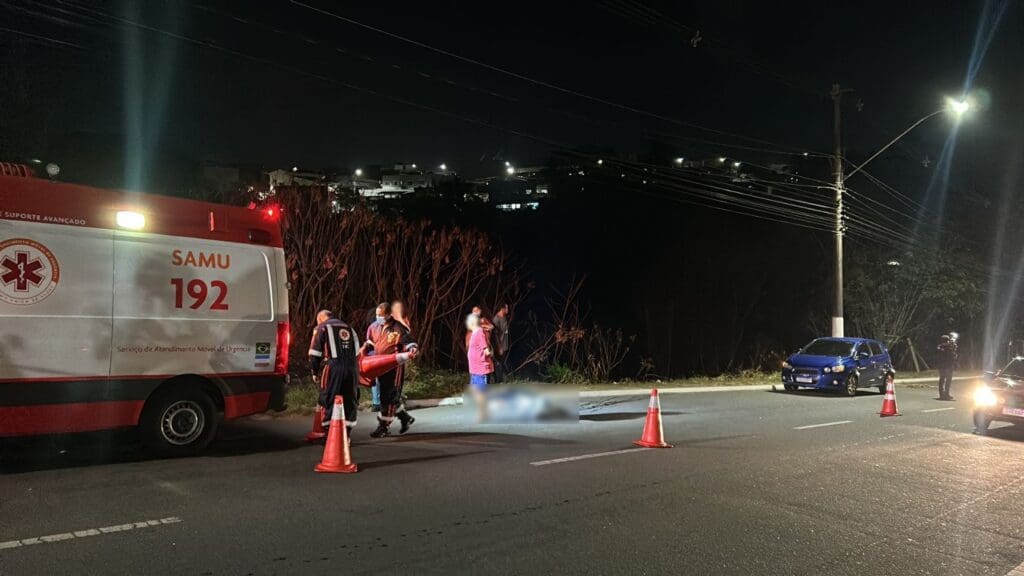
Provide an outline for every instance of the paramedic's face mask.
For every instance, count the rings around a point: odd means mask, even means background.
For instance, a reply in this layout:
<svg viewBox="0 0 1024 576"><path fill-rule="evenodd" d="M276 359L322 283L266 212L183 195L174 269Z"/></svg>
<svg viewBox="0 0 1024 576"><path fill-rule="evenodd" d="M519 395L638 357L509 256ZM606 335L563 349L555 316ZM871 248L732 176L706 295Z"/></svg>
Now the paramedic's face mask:
<svg viewBox="0 0 1024 576"><path fill-rule="evenodd" d="M386 320L386 316L377 315L376 318L376 322L379 324L384 324Z"/></svg>

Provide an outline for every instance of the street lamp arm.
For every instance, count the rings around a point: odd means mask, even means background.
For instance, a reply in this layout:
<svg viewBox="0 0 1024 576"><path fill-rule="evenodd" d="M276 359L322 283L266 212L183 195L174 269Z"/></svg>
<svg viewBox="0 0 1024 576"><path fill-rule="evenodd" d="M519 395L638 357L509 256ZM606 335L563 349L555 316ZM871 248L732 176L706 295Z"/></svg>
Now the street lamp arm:
<svg viewBox="0 0 1024 576"><path fill-rule="evenodd" d="M919 119L873 154L869 158L859 165L853 165L856 167L851 171L844 178L848 179L855 174L897 142L903 137L925 121L945 111L945 107L939 109Z"/></svg>

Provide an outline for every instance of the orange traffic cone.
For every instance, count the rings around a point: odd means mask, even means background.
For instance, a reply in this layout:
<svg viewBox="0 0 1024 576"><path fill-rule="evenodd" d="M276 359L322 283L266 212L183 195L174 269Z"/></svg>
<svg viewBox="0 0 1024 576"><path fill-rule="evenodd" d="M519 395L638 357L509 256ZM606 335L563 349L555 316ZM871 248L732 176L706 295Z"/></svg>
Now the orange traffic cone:
<svg viewBox="0 0 1024 576"><path fill-rule="evenodd" d="M894 386L893 379L889 378L887 382L887 385L882 407L879 414L881 417L894 416L900 416L897 407L894 391Z"/></svg>
<svg viewBox="0 0 1024 576"><path fill-rule="evenodd" d="M652 390L646 419L642 436L642 438L634 442L635 445L650 448L671 448L672 446L664 441L659 395L656 388Z"/></svg>
<svg viewBox="0 0 1024 576"><path fill-rule="evenodd" d="M321 463L315 466L315 472L342 473L355 473L358 469L356 464L351 461L346 424L344 420L344 409L342 396L338 395L334 400L334 405L324 452Z"/></svg>
<svg viewBox="0 0 1024 576"><path fill-rule="evenodd" d="M319 405L313 414L312 429L306 436L305 441L311 443L316 442L326 437L327 434L323 431L323 423L324 409Z"/></svg>
<svg viewBox="0 0 1024 576"><path fill-rule="evenodd" d="M410 353L395 353L397 354L377 355L364 355L359 357L360 386L371 387L374 379L408 362L410 358Z"/></svg>

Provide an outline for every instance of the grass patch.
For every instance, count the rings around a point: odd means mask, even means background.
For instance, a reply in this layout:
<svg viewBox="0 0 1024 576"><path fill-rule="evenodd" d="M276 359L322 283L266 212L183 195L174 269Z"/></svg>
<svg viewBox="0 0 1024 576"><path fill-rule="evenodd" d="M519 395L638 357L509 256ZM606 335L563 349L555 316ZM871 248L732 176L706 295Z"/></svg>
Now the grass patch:
<svg viewBox="0 0 1024 576"><path fill-rule="evenodd" d="M779 379L779 373L767 372L746 371L741 373L720 375L715 377L703 376L663 380L628 380L600 383L592 383L584 384L581 389L586 390L616 388L631 388L648 389L653 387L664 388L704 387L709 386L734 386L776 383Z"/></svg>
<svg viewBox="0 0 1024 576"><path fill-rule="evenodd" d="M424 370L411 363L407 369L404 393L407 399L424 399L441 398L461 394L468 380L466 373L437 370ZM311 414L316 408L319 396L319 386L314 385L310 377L293 374L286 394L287 414ZM372 397L370 389L360 387L360 407L370 407Z"/></svg>

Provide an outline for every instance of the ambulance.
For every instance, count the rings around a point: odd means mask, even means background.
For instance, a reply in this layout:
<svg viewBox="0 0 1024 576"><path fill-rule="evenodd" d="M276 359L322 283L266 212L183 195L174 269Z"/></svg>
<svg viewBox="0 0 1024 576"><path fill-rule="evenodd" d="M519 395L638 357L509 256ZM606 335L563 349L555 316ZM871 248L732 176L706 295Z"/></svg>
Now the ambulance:
<svg viewBox="0 0 1024 576"><path fill-rule="evenodd" d="M30 167L0 163L0 437L58 434L137 427L144 446L157 453L171 456L197 453L214 438L219 421L283 408L287 375L289 338L287 278L277 207L251 209L131 192L105 190L35 178Z"/></svg>

